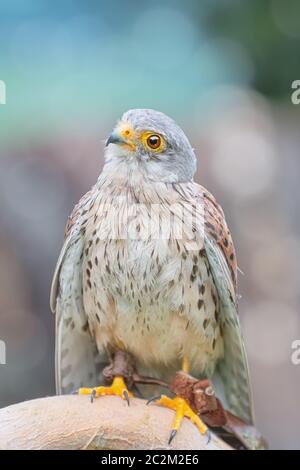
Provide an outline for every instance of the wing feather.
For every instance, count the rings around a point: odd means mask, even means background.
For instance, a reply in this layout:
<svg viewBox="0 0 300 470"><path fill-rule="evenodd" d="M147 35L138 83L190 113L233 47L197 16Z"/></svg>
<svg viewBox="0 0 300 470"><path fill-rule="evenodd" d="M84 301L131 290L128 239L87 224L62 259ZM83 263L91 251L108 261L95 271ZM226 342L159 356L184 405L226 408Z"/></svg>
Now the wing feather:
<svg viewBox="0 0 300 470"><path fill-rule="evenodd" d="M202 188L202 200L204 204L205 228L205 249L220 300L220 320L224 344L224 356L217 366L214 379L216 383L220 382L218 376L221 377L227 403L230 411L247 422L252 423L254 419L252 401L252 397L248 363L238 315L236 292L237 288L237 268L236 257L233 242L225 220L224 213L211 194Z"/></svg>
<svg viewBox="0 0 300 470"><path fill-rule="evenodd" d="M66 238L58 260L54 274L51 290L50 301L51 309L56 315L56 350L55 354L56 386L58 394L68 393L83 386L94 386L103 383L102 371L107 363L107 359L104 354L99 355L83 305L81 256L84 249L84 238L81 232L81 216L88 198L88 192L75 208L68 220L65 234Z"/></svg>

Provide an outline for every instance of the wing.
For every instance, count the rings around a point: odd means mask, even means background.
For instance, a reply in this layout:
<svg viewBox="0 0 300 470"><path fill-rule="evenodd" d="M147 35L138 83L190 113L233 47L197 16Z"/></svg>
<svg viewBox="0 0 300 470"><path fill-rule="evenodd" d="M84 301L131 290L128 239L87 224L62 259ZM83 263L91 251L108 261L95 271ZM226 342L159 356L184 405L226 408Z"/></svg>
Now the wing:
<svg viewBox="0 0 300 470"><path fill-rule="evenodd" d="M90 193L87 193L75 208L68 220L65 233L66 238L57 263L52 283L50 301L51 310L56 314L56 350L55 354L56 382L57 394L69 393L83 386L93 386L101 384L103 380L101 372L107 363L106 357L99 354L89 326L88 319L84 310L82 288L82 273L81 262L84 245L84 237L82 231L83 214L90 201Z"/></svg>
<svg viewBox="0 0 300 470"><path fill-rule="evenodd" d="M88 206L92 191L92 189L81 198L79 202L74 208L71 214L68 218L66 225L64 234L65 240L56 265L52 281L50 296L50 307L52 312L55 313L56 309L56 304L59 287L59 278L62 265L64 259L70 245L71 245L72 239L74 240L79 237L80 233L81 226L80 222L80 218Z"/></svg>
<svg viewBox="0 0 300 470"><path fill-rule="evenodd" d="M217 385L221 378L227 403L230 411L247 422L252 423L254 419L253 415L251 390L248 364L239 320L236 295L237 279L237 268L236 257L233 242L225 220L224 213L211 194L201 187L202 199L204 206L205 229L204 233L205 249L220 300L220 320L224 344L224 357L217 366L215 376L213 380Z"/></svg>

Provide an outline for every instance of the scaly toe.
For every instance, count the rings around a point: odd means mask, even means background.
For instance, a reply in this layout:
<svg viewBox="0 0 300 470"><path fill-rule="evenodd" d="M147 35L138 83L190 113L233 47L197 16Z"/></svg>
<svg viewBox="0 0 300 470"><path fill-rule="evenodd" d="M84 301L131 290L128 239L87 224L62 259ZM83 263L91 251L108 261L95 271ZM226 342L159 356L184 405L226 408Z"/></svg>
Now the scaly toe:
<svg viewBox="0 0 300 470"><path fill-rule="evenodd" d="M111 386L108 387L102 386L91 388L81 388L78 390L78 394L83 395L90 395L92 403L96 397L108 395L119 396L123 399L127 401L129 406L129 400L133 395L128 389L122 377L115 377Z"/></svg>
<svg viewBox="0 0 300 470"><path fill-rule="evenodd" d="M191 408L187 402L182 398L178 396L171 398L165 395L161 395L160 397L154 397L147 402L149 403L155 401L159 405L171 409L175 411L175 415L169 440L169 444L173 441L181 425L183 418L186 417L190 419L197 427L201 434L208 434L208 443L210 439L210 435L209 431L207 427L200 418Z"/></svg>

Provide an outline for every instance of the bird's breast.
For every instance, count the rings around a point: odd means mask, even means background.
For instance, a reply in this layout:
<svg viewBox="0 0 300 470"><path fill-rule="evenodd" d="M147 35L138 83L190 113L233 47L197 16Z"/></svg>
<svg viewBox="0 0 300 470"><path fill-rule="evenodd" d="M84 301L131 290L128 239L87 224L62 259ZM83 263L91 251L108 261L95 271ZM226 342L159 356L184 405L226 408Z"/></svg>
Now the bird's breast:
<svg viewBox="0 0 300 470"><path fill-rule="evenodd" d="M192 227L187 226L182 229L182 220L173 213L171 217L166 205L155 209L158 222L153 229L161 228L155 235L147 233L145 220L149 215L150 207L129 208L131 220L129 224L126 204L111 211L104 208L93 227L87 227L85 235L85 248L82 262L84 306L95 334L99 348L114 347L125 349L130 352L141 362L152 368L173 365L174 369L179 368L183 356L188 355L196 371L204 370L209 364L214 365L216 357L222 355L222 343L217 319L218 313L217 297L208 265L203 253L203 245L189 246L189 231ZM124 227L124 215L131 233L119 233ZM175 237L176 231L181 235ZM167 228L161 231L164 224Z"/></svg>

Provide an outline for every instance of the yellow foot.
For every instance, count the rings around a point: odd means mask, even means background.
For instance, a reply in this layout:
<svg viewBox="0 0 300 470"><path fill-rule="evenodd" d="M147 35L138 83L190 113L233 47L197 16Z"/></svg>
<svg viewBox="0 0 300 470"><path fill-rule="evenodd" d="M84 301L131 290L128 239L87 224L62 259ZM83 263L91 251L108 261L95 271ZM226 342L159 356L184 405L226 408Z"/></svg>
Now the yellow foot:
<svg viewBox="0 0 300 470"><path fill-rule="evenodd" d="M147 404L154 401L159 405L166 407L175 411L176 412L172 427L172 429L168 443L170 444L176 435L181 425L183 418L186 417L190 419L197 427L201 434L207 434L209 443L210 438L210 434L208 429L206 425L202 421L198 415L193 411L186 401L186 400L178 396L171 398L165 395L161 395L160 397L155 397L149 400Z"/></svg>
<svg viewBox="0 0 300 470"><path fill-rule="evenodd" d="M134 395L128 390L123 378L124 377L116 376L113 381L112 386L102 386L91 388L81 388L78 390L78 394L85 395L91 395L91 402L93 402L94 398L101 396L110 395L120 396L122 399L126 400L129 406L129 399Z"/></svg>

